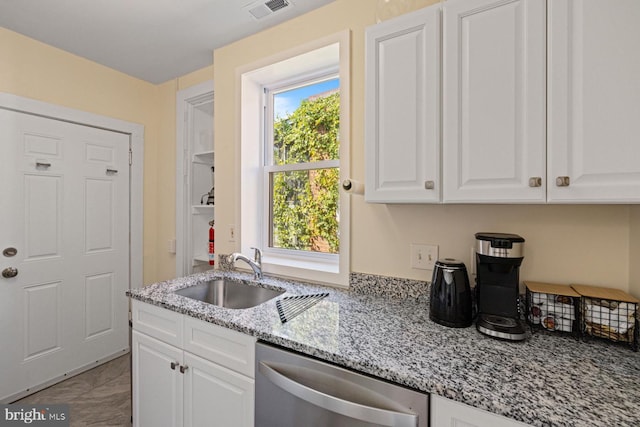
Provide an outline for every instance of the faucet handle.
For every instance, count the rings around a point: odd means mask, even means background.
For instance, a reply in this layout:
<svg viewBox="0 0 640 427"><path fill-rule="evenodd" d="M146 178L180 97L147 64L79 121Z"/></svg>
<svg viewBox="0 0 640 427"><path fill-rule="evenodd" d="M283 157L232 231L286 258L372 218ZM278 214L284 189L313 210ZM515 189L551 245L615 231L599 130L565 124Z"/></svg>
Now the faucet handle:
<svg viewBox="0 0 640 427"><path fill-rule="evenodd" d="M250 248L254 250L254 261L259 265L261 265L262 257L262 250L256 247L252 247Z"/></svg>

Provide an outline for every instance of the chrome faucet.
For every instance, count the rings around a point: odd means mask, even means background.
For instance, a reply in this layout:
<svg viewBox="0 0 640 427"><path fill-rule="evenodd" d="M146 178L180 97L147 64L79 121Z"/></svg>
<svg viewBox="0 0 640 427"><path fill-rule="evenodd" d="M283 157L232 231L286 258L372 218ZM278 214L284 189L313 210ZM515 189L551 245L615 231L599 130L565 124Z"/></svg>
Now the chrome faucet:
<svg viewBox="0 0 640 427"><path fill-rule="evenodd" d="M249 265L252 269L254 273L254 280L262 279L262 251L257 248L253 247L250 249L254 249L254 260L250 259L241 253L233 253L227 257L228 262L232 264L239 260L243 261Z"/></svg>

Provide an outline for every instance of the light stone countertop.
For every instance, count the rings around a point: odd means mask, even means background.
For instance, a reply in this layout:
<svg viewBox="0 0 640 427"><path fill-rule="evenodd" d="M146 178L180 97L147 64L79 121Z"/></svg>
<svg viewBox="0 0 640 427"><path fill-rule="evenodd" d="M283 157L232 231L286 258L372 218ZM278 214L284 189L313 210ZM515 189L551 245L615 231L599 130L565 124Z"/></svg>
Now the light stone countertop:
<svg viewBox="0 0 640 427"><path fill-rule="evenodd" d="M429 320L426 283L398 279L378 278L400 292L376 292L376 276L353 273L351 291L267 277L262 280L260 286L282 288L286 293L254 308L237 310L222 308L176 295L172 291L219 277L228 277L256 284L249 274L225 271L211 271L183 278L158 283L127 292L130 297L254 336L265 341L423 391L441 396L536 426L595 426L640 427L640 355L627 348L599 341L582 342L570 337L535 332L526 342L505 342L481 335L473 327L458 329L443 327ZM285 296L306 294L328 292L329 296L289 322L281 324L274 301Z"/></svg>

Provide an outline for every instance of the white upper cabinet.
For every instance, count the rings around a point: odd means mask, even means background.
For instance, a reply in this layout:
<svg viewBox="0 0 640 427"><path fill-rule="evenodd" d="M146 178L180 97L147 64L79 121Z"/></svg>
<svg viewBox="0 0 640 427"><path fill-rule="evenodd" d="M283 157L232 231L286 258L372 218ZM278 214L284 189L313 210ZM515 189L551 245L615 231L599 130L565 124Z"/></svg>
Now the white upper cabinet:
<svg viewBox="0 0 640 427"><path fill-rule="evenodd" d="M542 0L454 0L443 3L443 198L445 202L544 202L546 198L545 106L546 74L545 66L546 44L545 36L546 2Z"/></svg>
<svg viewBox="0 0 640 427"><path fill-rule="evenodd" d="M367 202L412 203L640 203L640 24L640 0L449 0L368 28L366 36L366 93L365 122L366 198Z"/></svg>
<svg viewBox="0 0 640 427"><path fill-rule="evenodd" d="M548 39L549 76L548 109L548 135L549 157L548 162L549 202L640 202L640 24L640 1L636 0L554 0L549 2Z"/></svg>
<svg viewBox="0 0 640 427"><path fill-rule="evenodd" d="M366 78L365 131L366 173L365 200L370 202L413 203L440 202L440 44L440 7L430 7L369 27L366 34Z"/></svg>

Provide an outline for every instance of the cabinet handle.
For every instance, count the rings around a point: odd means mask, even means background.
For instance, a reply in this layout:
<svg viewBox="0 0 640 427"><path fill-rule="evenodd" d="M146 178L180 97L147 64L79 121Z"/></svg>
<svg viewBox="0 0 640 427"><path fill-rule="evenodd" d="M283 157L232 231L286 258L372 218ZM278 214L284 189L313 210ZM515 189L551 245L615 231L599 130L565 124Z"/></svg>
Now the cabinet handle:
<svg viewBox="0 0 640 427"><path fill-rule="evenodd" d="M529 187L541 187L542 185L542 178L540 177L532 177L530 178L529 179Z"/></svg>
<svg viewBox="0 0 640 427"><path fill-rule="evenodd" d="M175 370L178 365L179 367L179 364L175 362L171 362L170 366L172 370Z"/></svg>
<svg viewBox="0 0 640 427"><path fill-rule="evenodd" d="M183 367L181 364L180 368L180 372L184 374L186 370L187 371L188 370L188 366L184 365Z"/></svg>
<svg viewBox="0 0 640 427"><path fill-rule="evenodd" d="M425 181L425 189L429 190L433 190L435 188L435 184L434 181Z"/></svg>
<svg viewBox="0 0 640 427"><path fill-rule="evenodd" d="M36 168L47 168L51 167L51 163L50 162L42 161L36 161L35 166L36 164Z"/></svg>
<svg viewBox="0 0 640 427"><path fill-rule="evenodd" d="M117 174L118 172L118 170L117 169L107 168L106 171L107 174Z"/></svg>
<svg viewBox="0 0 640 427"><path fill-rule="evenodd" d="M561 187L568 187L570 184L570 177L568 176L560 176L556 178L556 186Z"/></svg>

